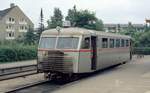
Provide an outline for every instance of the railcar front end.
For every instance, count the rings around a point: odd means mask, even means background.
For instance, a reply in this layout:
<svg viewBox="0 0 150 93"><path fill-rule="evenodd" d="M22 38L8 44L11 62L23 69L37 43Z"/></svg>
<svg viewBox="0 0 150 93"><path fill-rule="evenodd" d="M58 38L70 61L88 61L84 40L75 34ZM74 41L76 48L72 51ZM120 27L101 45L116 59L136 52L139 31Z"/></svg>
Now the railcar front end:
<svg viewBox="0 0 150 93"><path fill-rule="evenodd" d="M55 36L42 36L40 40L38 51L38 72L44 72L46 77L50 77L52 75L58 76L58 74L69 74L76 73L78 71L77 66L78 66L79 52L80 36L68 36L59 35Z"/></svg>

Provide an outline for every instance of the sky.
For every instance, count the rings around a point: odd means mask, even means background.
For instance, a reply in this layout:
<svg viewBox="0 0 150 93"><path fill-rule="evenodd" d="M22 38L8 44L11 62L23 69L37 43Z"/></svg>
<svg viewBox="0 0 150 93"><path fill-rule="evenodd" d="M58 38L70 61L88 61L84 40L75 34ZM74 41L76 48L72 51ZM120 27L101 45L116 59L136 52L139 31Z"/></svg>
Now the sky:
<svg viewBox="0 0 150 93"><path fill-rule="evenodd" d="M75 4L76 5L78 10L88 9L89 10L95 12L97 17L100 19L102 19L104 23L115 23L117 24L122 23L126 23L130 22L135 23L144 23L144 20L150 18L150 4L149 6L150 0L0 0L0 10L6 9L6 8L10 7L10 3L15 3L15 5L18 5L25 14L32 20L35 25L35 27L37 27L39 22L40 16L40 9L43 8L44 17L45 23L46 25L46 21L53 15L53 11L55 7L59 7L65 17L67 14L68 9L72 8Z"/></svg>

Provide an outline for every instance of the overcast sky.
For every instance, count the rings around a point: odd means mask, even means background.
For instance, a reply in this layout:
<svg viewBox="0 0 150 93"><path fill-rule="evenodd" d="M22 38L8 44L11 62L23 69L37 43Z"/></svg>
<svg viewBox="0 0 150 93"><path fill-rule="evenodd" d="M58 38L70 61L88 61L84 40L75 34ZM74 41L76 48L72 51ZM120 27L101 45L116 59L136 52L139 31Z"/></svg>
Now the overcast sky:
<svg viewBox="0 0 150 93"><path fill-rule="evenodd" d="M43 8L44 15L45 19L45 23L49 17L53 15L53 11L54 7L57 7L61 9L64 15L66 15L69 8L72 8L75 4L77 7L77 9L87 9L96 13L96 16L104 21L104 23L127 23L130 21L134 23L144 23L144 21L146 18L150 18L150 0L0 0L0 10L2 10L9 7L10 3L15 3L16 6L17 4L34 23L36 27L37 26L39 21L40 9Z"/></svg>

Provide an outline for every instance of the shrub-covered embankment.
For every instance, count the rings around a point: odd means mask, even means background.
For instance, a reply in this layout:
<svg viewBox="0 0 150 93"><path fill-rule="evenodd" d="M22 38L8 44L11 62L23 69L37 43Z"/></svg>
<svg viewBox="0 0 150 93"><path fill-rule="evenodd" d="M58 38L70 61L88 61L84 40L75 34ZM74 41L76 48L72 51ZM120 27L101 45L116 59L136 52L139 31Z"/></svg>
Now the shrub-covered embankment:
<svg viewBox="0 0 150 93"><path fill-rule="evenodd" d="M35 46L25 46L21 45L23 46L12 46L14 47L8 46L0 46L0 62L8 62L17 61L28 60L35 59L37 56L37 47Z"/></svg>

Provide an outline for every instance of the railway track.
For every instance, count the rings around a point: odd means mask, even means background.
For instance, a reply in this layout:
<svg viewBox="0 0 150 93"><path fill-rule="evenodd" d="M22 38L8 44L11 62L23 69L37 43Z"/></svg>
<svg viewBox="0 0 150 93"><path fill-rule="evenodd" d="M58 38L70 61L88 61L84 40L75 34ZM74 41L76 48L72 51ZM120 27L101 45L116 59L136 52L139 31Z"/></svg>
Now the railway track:
<svg viewBox="0 0 150 93"><path fill-rule="evenodd" d="M52 81L51 79L51 81L47 80L43 81L41 81L30 84L25 85L21 86L18 87L4 92L7 93L50 93L55 90L62 88L66 86L68 86L74 83L75 81L76 83L76 80L74 81L62 83L56 81Z"/></svg>
<svg viewBox="0 0 150 93"><path fill-rule="evenodd" d="M29 84L15 88L11 90L6 91L5 93L16 93L18 91L32 87L43 84L47 82L48 82L48 80L45 80L41 81Z"/></svg>
<svg viewBox="0 0 150 93"><path fill-rule="evenodd" d="M27 76L30 75L37 74L37 65L29 65L25 66L21 66L17 67L5 68L0 69L0 81L14 78L19 77Z"/></svg>

